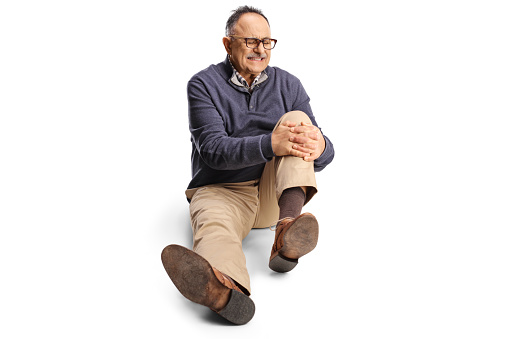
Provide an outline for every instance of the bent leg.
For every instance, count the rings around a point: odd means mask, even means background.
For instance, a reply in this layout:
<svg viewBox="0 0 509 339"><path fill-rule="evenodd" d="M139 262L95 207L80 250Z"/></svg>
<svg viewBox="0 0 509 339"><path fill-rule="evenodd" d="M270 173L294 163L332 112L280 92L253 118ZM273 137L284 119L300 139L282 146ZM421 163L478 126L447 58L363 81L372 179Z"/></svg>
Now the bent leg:
<svg viewBox="0 0 509 339"><path fill-rule="evenodd" d="M317 187L314 170L314 162L305 162L302 158L291 156L286 156L282 157L274 157L270 162L266 163L259 185L259 207L254 228L263 228L275 225L279 219L279 209L278 202L284 190L295 187L302 187L305 191L306 195L305 204L310 201L317 191ZM302 122L311 123L309 117L303 111L293 111L284 114L274 128L275 129L282 123L286 121L291 121L299 124Z"/></svg>
<svg viewBox="0 0 509 339"><path fill-rule="evenodd" d="M305 161L301 158L292 156L287 156L283 157L275 157L276 181L275 180L276 189L276 196L278 201L281 196L282 192L286 189L294 187L302 187L306 194L306 199L305 203L309 202L317 191L317 187L314 170L314 163L312 162ZM292 111L287 113L281 118L276 127L280 124L286 121L291 121L301 125L302 122L311 123L311 121L307 115L307 114L301 111Z"/></svg>

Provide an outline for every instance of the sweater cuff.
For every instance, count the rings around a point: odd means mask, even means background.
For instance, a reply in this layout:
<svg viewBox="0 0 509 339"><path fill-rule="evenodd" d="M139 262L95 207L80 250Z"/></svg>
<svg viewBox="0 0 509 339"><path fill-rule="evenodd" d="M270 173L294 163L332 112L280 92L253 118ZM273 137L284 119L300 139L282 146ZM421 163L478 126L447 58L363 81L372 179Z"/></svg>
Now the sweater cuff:
<svg viewBox="0 0 509 339"><path fill-rule="evenodd" d="M271 134L267 134L262 137L261 142L261 148L263 156L268 160L271 160L269 159L275 156L275 155L272 148L272 141L271 143L272 132Z"/></svg>
<svg viewBox="0 0 509 339"><path fill-rule="evenodd" d="M323 152L322 153L315 161L320 163L320 160L329 159L330 156L333 155L333 149L328 145L329 143L330 142L326 139L328 138L324 138L325 142L325 147Z"/></svg>

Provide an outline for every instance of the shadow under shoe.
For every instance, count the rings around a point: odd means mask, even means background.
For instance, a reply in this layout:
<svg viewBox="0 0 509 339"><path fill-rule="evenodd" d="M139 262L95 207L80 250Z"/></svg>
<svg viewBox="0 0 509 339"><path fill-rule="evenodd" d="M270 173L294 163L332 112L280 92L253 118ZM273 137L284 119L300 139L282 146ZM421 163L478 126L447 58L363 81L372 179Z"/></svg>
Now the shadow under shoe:
<svg viewBox="0 0 509 339"><path fill-rule="evenodd" d="M313 250L317 246L319 229L317 219L310 213L305 213L294 219L292 218L286 218L277 223L275 239L272 249L269 263L269 267L274 271L281 273L290 272L298 263L298 259Z"/></svg>
<svg viewBox="0 0 509 339"><path fill-rule="evenodd" d="M177 245L169 245L163 249L161 256L163 265L171 280L183 296L194 302L210 308L224 318L233 323L239 325L245 324L251 320L255 312L255 306L253 301L239 289L231 278L215 269L202 257L196 253L184 247Z"/></svg>

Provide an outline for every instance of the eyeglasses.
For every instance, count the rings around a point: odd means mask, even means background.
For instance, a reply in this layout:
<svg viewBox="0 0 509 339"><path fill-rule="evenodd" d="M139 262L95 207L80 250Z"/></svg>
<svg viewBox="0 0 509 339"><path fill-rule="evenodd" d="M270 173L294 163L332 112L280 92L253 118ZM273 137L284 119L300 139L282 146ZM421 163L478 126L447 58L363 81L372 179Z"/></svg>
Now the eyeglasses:
<svg viewBox="0 0 509 339"><path fill-rule="evenodd" d="M260 44L261 43L266 50L270 50L274 48L278 40L274 39L264 38L265 39L260 39L249 37L247 38L235 36L230 35L229 37L233 38L244 39L245 41L246 47L253 49L257 48Z"/></svg>

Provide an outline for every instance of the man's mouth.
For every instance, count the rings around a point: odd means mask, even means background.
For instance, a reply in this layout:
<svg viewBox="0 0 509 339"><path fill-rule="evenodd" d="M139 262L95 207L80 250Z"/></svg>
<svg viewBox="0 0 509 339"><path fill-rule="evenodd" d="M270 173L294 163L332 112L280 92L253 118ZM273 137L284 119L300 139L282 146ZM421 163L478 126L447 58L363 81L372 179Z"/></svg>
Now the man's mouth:
<svg viewBox="0 0 509 339"><path fill-rule="evenodd" d="M267 56L262 54L263 55L249 55L247 56L248 60L259 62L263 61Z"/></svg>

